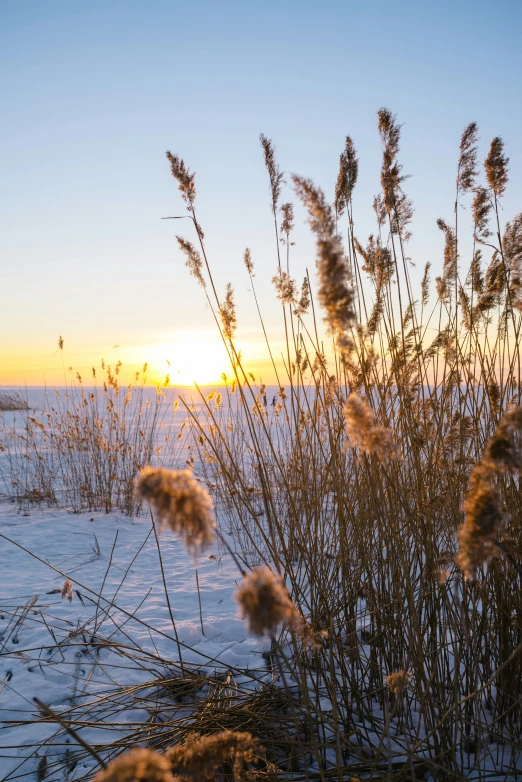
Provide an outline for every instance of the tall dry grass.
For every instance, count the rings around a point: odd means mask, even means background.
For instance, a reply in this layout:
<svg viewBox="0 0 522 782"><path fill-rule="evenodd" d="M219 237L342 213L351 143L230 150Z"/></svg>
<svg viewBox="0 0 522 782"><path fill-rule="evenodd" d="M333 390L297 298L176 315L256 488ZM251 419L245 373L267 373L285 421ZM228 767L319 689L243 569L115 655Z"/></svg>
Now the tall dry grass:
<svg viewBox="0 0 522 782"><path fill-rule="evenodd" d="M375 233L366 240L358 236L353 209L359 165L353 141L348 137L341 158L333 206L311 181L294 175L293 188L305 207L317 244L318 303L308 273L301 290L292 277L293 205L282 202L283 177L271 141L261 136L275 230L277 296L281 302L287 351L282 362L271 361L281 389L275 407L265 404L266 390L248 373L235 342L236 319L231 285L222 299L217 293L197 211L195 178L178 157L170 156L172 171L194 224L194 242L177 237L188 266L203 287L231 360L232 378L223 393L226 404L218 408L208 399L204 413L190 412L194 438L207 477L251 567L264 562L284 576L298 610L314 633L324 632L325 641L312 647L292 633L274 642L274 674L292 695L302 768L341 777L360 764L375 775L386 768L419 777L428 770L436 779L487 778L515 778L520 765L522 654L520 451L519 415L508 433L505 415L511 405L520 405L520 265L522 257L522 214L503 222L501 204L508 181L508 162L501 138L494 138L479 174L477 124L465 128L456 158L455 204L449 203L449 218L437 220L441 233L441 269L432 286L430 263L426 264L419 291L414 289L408 250L413 213L400 160L400 125L388 109L377 112L383 151L380 194L374 199ZM512 456L509 468L480 470L494 442ZM248 249L244 258L254 294L254 262ZM331 339L323 339L319 304ZM482 474L479 491L469 476Z"/></svg>
<svg viewBox="0 0 522 782"><path fill-rule="evenodd" d="M119 382L120 362L113 367L102 362L101 370L92 369L91 385L85 387L79 374L63 388L46 391L44 408L37 410L22 410L12 417L0 416L0 474L5 494L23 508L39 503L69 507L75 512L120 509L132 516L140 509L134 492L134 480L142 468L158 459L170 447L170 432L166 430L162 437L161 429L168 407L165 397L165 388L158 387L155 394L146 391L146 366L136 374L134 382L122 387Z"/></svg>

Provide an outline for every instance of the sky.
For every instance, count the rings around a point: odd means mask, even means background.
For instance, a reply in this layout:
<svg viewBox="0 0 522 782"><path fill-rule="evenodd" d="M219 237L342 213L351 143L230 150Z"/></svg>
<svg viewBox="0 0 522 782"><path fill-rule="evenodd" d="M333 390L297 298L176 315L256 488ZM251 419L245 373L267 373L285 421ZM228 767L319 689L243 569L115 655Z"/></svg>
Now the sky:
<svg viewBox="0 0 522 782"><path fill-rule="evenodd" d="M354 198L356 232L363 242L376 229L371 203L379 188L381 150L376 125L376 110L388 105L403 123L400 160L411 177L405 186L416 207L410 251L418 279L427 260L440 267L444 242L435 219L452 217L459 138L464 126L476 119L480 129L480 158L485 158L491 137L502 134L510 160L511 179L504 203L506 218L522 210L522 105L520 101L522 3L510 1L383 2L372 0L178 2L174 0L91 0L87 3L53 0L0 0L0 65L3 119L0 131L0 385L61 384L69 366L86 378L92 366L120 361L128 374L148 361L151 383L170 373L172 383L213 383L230 370L202 292L186 268L174 237L178 231L194 241L190 222L160 220L185 211L164 155L167 149L180 155L196 174L198 213L218 291L231 281L237 294L237 342L250 369L267 383L272 381L249 279L241 261L244 249L250 246L256 270L255 284L267 331L276 352L281 349L281 312L271 283L277 264L267 177L258 138L261 131L274 141L280 168L311 177L331 198L345 136L352 135L360 160L360 175ZM301 209L297 208L291 273L300 281L307 268L314 274L314 244ZM290 186L282 198L293 200Z"/></svg>

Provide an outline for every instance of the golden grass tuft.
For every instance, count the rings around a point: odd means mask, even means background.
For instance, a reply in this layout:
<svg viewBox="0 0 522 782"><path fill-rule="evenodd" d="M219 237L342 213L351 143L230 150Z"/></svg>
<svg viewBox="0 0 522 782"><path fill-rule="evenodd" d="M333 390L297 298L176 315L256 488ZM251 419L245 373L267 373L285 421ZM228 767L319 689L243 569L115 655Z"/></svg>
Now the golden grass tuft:
<svg viewBox="0 0 522 782"><path fill-rule="evenodd" d="M93 782L174 782L169 761L165 756L148 749L136 748L126 752L111 762L108 767L100 772L94 777Z"/></svg>
<svg viewBox="0 0 522 782"><path fill-rule="evenodd" d="M223 763L231 763L235 780L243 779L246 764L250 764L262 753L262 749L258 741L249 733L226 730L212 735L200 736L195 732L187 734L183 744L170 747L166 754L174 774L183 778L196 779L210 779Z"/></svg>
<svg viewBox="0 0 522 782"><path fill-rule="evenodd" d="M145 467L136 480L136 492L139 497L149 503L161 525L169 528L181 537L189 548L204 549L214 541L214 524L212 516L212 500L209 494L198 482L190 470L180 470L174 471L163 468Z"/></svg>
<svg viewBox="0 0 522 782"><path fill-rule="evenodd" d="M279 624L283 622L294 627L298 624L301 618L287 591L282 578L268 567L264 566L255 568L244 577L235 594L235 598L238 604L241 617L248 619L249 631L256 635L261 636L267 634L274 637Z"/></svg>

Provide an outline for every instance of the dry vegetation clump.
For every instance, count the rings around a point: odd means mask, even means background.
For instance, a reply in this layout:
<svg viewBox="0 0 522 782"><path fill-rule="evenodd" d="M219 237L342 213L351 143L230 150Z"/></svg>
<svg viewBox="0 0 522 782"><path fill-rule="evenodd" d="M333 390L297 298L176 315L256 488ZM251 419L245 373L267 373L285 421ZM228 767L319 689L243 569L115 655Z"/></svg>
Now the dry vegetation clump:
<svg viewBox="0 0 522 782"><path fill-rule="evenodd" d="M111 762L108 767L95 776L93 782L175 782L175 780L215 780L216 773L225 764L229 765L235 780L245 779L246 768L263 752L260 744L250 734L224 730L213 735L201 736L193 731L187 734L183 743L172 746L163 754L144 748L131 749Z"/></svg>
<svg viewBox="0 0 522 782"><path fill-rule="evenodd" d="M119 381L121 362L112 367L102 362L102 375L93 367L91 386L84 385L81 375L76 374L76 383L65 384L65 389L46 392L44 406L41 410L23 410L11 423L6 416L0 417L0 490L24 508L34 503L71 507L75 512L120 509L131 515L137 512L141 504L134 492L134 479L142 468L160 458L172 445L168 434L160 437L167 406L165 396L166 385L151 393L146 387L147 366L137 373L134 382L122 387Z"/></svg>
<svg viewBox="0 0 522 782"><path fill-rule="evenodd" d="M13 411L25 411L29 410L28 402L21 397L19 393L11 393L4 391L0 391L0 412Z"/></svg>
<svg viewBox="0 0 522 782"><path fill-rule="evenodd" d="M188 411L204 478L215 487L216 503L241 546L243 560L253 569L244 583L254 586L259 567L285 575L275 591L283 602L259 600L260 588L244 589L252 631L275 633L270 668L298 715L292 729L301 768L312 765L320 775L380 774L383 769L412 774L417 767L459 779L465 773L514 775L522 760L519 743L522 726L522 506L520 499L521 354L520 266L522 255L522 218L519 214L502 225L502 203L508 183L508 161L501 138L493 139L480 175L478 126L471 122L464 130L456 158L455 195L447 216L436 220L441 236L439 273L427 262L417 280L411 255L413 211L400 158L401 126L390 110L381 108L377 118L382 147L381 191L374 199L375 230L365 241L357 232L353 204L362 170L353 139L347 136L331 207L323 191L301 175L290 179L317 241L318 296L329 339L324 340L308 269L301 294L293 270L300 260L293 236L295 209L283 196L285 184L271 140L261 136L275 235L274 278L286 343L281 362L270 347L256 289L253 254L248 248L243 259L279 391L265 387L245 368L233 334L219 318L222 305L215 288L203 233L196 217L195 185L188 205L195 224L201 278L231 359L232 377L226 380L219 409L204 401L202 411ZM280 606L275 615L261 618L260 604ZM286 609L306 624L287 622Z"/></svg>
<svg viewBox="0 0 522 782"><path fill-rule="evenodd" d="M235 687L229 673L224 682L213 681L194 710L190 721L185 730L193 730L202 735L215 733L222 729L233 731L247 730L267 748L273 746L274 741L280 740L288 720L288 699L284 691L274 684L266 683L249 692L243 690L239 687Z"/></svg>
<svg viewBox="0 0 522 782"><path fill-rule="evenodd" d="M219 770L226 775L229 767L235 780L245 779L248 766L261 756L263 751L258 741L253 738L251 734L224 730L213 735L201 736L193 731L186 735L183 743L172 746L163 754L144 748L131 749L115 759L103 770L94 777L93 782L173 782L187 780L214 780Z"/></svg>

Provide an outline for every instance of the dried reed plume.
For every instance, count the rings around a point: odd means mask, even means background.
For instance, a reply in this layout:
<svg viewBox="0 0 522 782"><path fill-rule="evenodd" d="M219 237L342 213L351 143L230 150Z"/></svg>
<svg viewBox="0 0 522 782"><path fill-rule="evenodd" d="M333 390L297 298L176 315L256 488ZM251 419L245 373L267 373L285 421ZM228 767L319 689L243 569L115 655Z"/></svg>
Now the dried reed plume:
<svg viewBox="0 0 522 782"><path fill-rule="evenodd" d="M322 630L317 631L302 618L300 622L296 623L296 629L302 642L304 647L309 649L314 652L318 651L323 647L324 643L328 638L328 631Z"/></svg>
<svg viewBox="0 0 522 782"><path fill-rule="evenodd" d="M272 141L267 138L262 134L260 134L260 141L263 149L265 165L269 174L271 195L272 207L273 213L275 218L277 211L277 206L281 191L281 187L284 181L282 172L280 171L275 159L275 149Z"/></svg>
<svg viewBox="0 0 522 782"><path fill-rule="evenodd" d="M386 211L390 214L396 205L401 185L405 178L401 173L402 167L396 159L399 151L400 131L401 126L397 124L395 115L388 108L381 108L378 112L378 128L383 147L383 162L381 172L381 184Z"/></svg>
<svg viewBox="0 0 522 782"><path fill-rule="evenodd" d="M375 454L382 458L396 456L396 446L392 439L392 430L376 424L375 415L365 400L359 396L351 394L347 399L344 405L345 426L351 447L356 447L368 454Z"/></svg>
<svg viewBox="0 0 522 782"><path fill-rule="evenodd" d="M357 181L359 162L351 136L346 136L344 151L340 154L340 160L338 176L336 184L334 204L337 216L341 216L351 200L353 190Z"/></svg>
<svg viewBox="0 0 522 782"><path fill-rule="evenodd" d="M172 176L176 179L182 198L190 212L193 212L196 197L195 174L191 172L180 157L176 155L172 155L170 151L166 151L166 156L170 163Z"/></svg>
<svg viewBox="0 0 522 782"><path fill-rule="evenodd" d="M497 538L505 518L501 508L500 495L495 482L495 478L507 473L521 472L522 468L522 445L521 441L522 423L522 408L513 406L506 411L492 436L485 447L481 462L472 471L469 483L469 489L462 506L466 518L457 531L459 546L456 562L463 572L466 579L472 577L478 567L487 561L492 554L500 551ZM494 406L495 402L490 393L490 402Z"/></svg>
<svg viewBox="0 0 522 782"><path fill-rule="evenodd" d="M398 695L402 693L407 689L411 682L413 677L409 671L402 670L389 674L386 678L386 683L388 688L393 694Z"/></svg>
<svg viewBox="0 0 522 782"><path fill-rule="evenodd" d="M61 596L62 600L66 599L70 602L72 602L74 594L73 590L73 586L70 580L68 578L63 584L61 591Z"/></svg>
<svg viewBox="0 0 522 782"><path fill-rule="evenodd" d="M280 209L283 219L280 227L281 233L286 233L287 239L281 241L288 241L288 238L294 227L294 208L291 202L283 203Z"/></svg>
<svg viewBox="0 0 522 782"><path fill-rule="evenodd" d="M110 763L108 767L100 772L94 777L93 782L174 782L169 761L166 755L161 755L151 750L143 748L135 748L118 757Z"/></svg>
<svg viewBox="0 0 522 782"><path fill-rule="evenodd" d="M331 208L326 201L323 191L319 188L316 188L312 181L303 177L293 175L292 180L296 194L300 198L308 213L308 221L311 229L316 235L320 236L324 235L328 236L335 235L335 223Z"/></svg>
<svg viewBox="0 0 522 782"><path fill-rule="evenodd" d="M501 509L499 492L492 482L492 475L490 469L481 464L476 466L470 475L470 486L462 507L465 517L464 521L457 531L459 550L455 559L457 565L463 571L465 579L472 578L477 568L489 559L496 550L496 540L497 534L504 521L504 516Z"/></svg>
<svg viewBox="0 0 522 782"><path fill-rule="evenodd" d="M458 273L458 261L455 232L454 229L443 220L439 218L437 224L440 230L444 232L445 236L443 271L442 276L436 278L436 287L439 299L443 303L447 305L449 303L451 295Z"/></svg>
<svg viewBox="0 0 522 782"><path fill-rule="evenodd" d="M297 627L302 620L289 595L282 578L268 567L262 566L255 568L245 576L243 581L234 595L239 607L241 617L248 620L250 632L258 636L267 635L274 636L278 625L282 622L286 622L293 627Z"/></svg>
<svg viewBox="0 0 522 782"><path fill-rule="evenodd" d="M250 276L254 276L254 265L251 256L251 252L249 248L246 248L244 252L243 260L246 268Z"/></svg>
<svg viewBox="0 0 522 782"><path fill-rule="evenodd" d="M295 175L292 177L296 193L308 211L310 225L317 237L317 265L319 280L318 298L325 310L328 324L337 341L337 345L342 353L348 353L352 347L352 339L347 335L355 324L354 295L353 289L348 284L349 272L340 239L336 232L331 207L326 203L323 191L315 187L310 180Z"/></svg>
<svg viewBox="0 0 522 782"><path fill-rule="evenodd" d="M377 290L389 285L395 271L395 266L392 254L389 248L382 246L380 237L375 238L371 234L365 249L354 236L355 247L364 260L364 264L362 268L371 278Z"/></svg>
<svg viewBox="0 0 522 782"><path fill-rule="evenodd" d="M508 168L509 158L504 155L504 144L501 137L495 137L491 143L489 153L484 162L487 181L491 189L497 198L503 196L508 180Z"/></svg>
<svg viewBox="0 0 522 782"><path fill-rule="evenodd" d="M484 277L482 269L482 254L479 248L477 249L474 254L473 258L466 281L466 284L470 285L474 293L479 295L482 293L484 286Z"/></svg>
<svg viewBox="0 0 522 782"><path fill-rule="evenodd" d="M306 314L309 308L311 302L310 295L310 290L308 277L304 277L301 290L301 295L298 303L294 313L297 317L301 317L302 315Z"/></svg>
<svg viewBox="0 0 522 782"><path fill-rule="evenodd" d="M498 425L494 434L489 441L486 446L482 460L482 464L501 473L518 471L522 470L522 455L520 437L522 429L522 409L518 407L511 407L506 412Z"/></svg>
<svg viewBox="0 0 522 782"><path fill-rule="evenodd" d="M478 187L475 191L475 195L472 204L472 213L475 226L475 239L480 242L485 242L491 234L489 227L489 216L492 206L490 195L487 189L483 187Z"/></svg>
<svg viewBox="0 0 522 782"><path fill-rule="evenodd" d="M187 258L186 264L192 276L197 280L200 285L204 288L206 285L202 272L203 268L203 263L199 253L190 242L179 236L177 236L178 245Z"/></svg>
<svg viewBox="0 0 522 782"><path fill-rule="evenodd" d="M421 301L423 308L427 305L429 298L430 278L431 262L428 261L425 266L423 277L421 281Z"/></svg>
<svg viewBox="0 0 522 782"><path fill-rule="evenodd" d="M402 184L408 177L402 174L402 165L398 163L397 157L399 152L400 130L401 126L397 124L396 117L389 109L381 108L378 112L378 127L383 147L383 159L381 171L381 178L382 198L375 199L374 206L378 219L379 225L383 225L386 213L389 217L391 232L397 234L401 234L403 240L409 239L411 234L403 230L411 220L413 213L413 208L411 202L406 196L402 189Z"/></svg>
<svg viewBox="0 0 522 782"><path fill-rule="evenodd" d="M510 270L511 274L510 282L511 286L511 297L513 305L519 310L522 310L522 213L519 213L513 220L507 223L505 229L502 241L502 245L506 264Z"/></svg>
<svg viewBox="0 0 522 782"><path fill-rule="evenodd" d="M512 269L517 264L522 263L522 213L518 213L512 220L507 222L505 228L502 240L502 245L504 254L508 268Z"/></svg>
<svg viewBox="0 0 522 782"><path fill-rule="evenodd" d="M136 480L136 495L148 502L162 525L169 527L183 539L189 548L203 548L211 544L214 540L212 513L212 500L207 491L201 487L190 470L172 471L162 468L145 467Z"/></svg>
<svg viewBox="0 0 522 782"><path fill-rule="evenodd" d="M219 308L219 311L225 337L231 341L233 339L237 325L236 313L234 299L234 292L231 284L227 283L226 288L225 299Z"/></svg>
<svg viewBox="0 0 522 782"><path fill-rule="evenodd" d="M234 778L238 779L242 778L245 763L252 763L256 755L263 751L258 741L250 733L225 730L213 735L200 736L194 732L187 735L184 744L171 747L167 750L166 755L170 763L173 773L182 777L206 779L210 779L223 763L232 761Z"/></svg>
<svg viewBox="0 0 522 782"><path fill-rule="evenodd" d="M477 141L478 127L476 122L471 122L465 129L462 135L460 145L460 153L457 171L457 193L459 194L467 192L473 188L474 182L477 175Z"/></svg>
<svg viewBox="0 0 522 782"><path fill-rule="evenodd" d="M281 270L278 271L280 272L271 279L276 289L277 297L282 303L291 305L295 303L297 299L297 288L295 280L292 279L288 273Z"/></svg>

